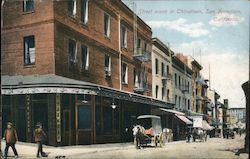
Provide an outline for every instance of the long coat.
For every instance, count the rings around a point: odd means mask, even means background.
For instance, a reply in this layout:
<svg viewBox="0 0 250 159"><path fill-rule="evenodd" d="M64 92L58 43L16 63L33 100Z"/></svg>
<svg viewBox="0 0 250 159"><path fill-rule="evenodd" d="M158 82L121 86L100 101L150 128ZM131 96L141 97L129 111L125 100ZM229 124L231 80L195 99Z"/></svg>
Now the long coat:
<svg viewBox="0 0 250 159"><path fill-rule="evenodd" d="M13 128L7 128L4 133L4 136L6 140L7 145L8 144L15 144L16 142L17 141L18 141L17 133L15 129Z"/></svg>
<svg viewBox="0 0 250 159"><path fill-rule="evenodd" d="M35 142L43 142L45 137L46 137L46 135L44 131L40 128L37 128L37 130L36 128L34 132Z"/></svg>

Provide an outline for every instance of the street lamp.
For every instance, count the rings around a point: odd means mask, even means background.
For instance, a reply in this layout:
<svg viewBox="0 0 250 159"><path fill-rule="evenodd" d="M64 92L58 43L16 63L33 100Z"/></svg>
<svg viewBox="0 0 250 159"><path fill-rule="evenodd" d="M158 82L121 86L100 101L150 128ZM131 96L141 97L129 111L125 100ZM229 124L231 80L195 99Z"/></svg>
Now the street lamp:
<svg viewBox="0 0 250 159"><path fill-rule="evenodd" d="M113 100L111 105L109 106L113 109L116 109L117 106L114 104L114 98L113 96Z"/></svg>

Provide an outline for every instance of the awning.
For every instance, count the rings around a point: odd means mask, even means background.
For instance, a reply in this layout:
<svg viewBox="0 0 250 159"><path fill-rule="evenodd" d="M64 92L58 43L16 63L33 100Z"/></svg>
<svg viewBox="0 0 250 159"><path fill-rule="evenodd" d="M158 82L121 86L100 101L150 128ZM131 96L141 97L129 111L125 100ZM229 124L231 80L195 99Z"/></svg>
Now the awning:
<svg viewBox="0 0 250 159"><path fill-rule="evenodd" d="M202 123L202 128L205 130L211 130L215 128L211 126L206 122L208 121L203 120Z"/></svg>
<svg viewBox="0 0 250 159"><path fill-rule="evenodd" d="M192 124L192 120L191 122L189 119L182 115L177 115L176 113L176 117L177 117L181 120L188 125Z"/></svg>
<svg viewBox="0 0 250 159"><path fill-rule="evenodd" d="M68 78L52 74L47 74L45 75L31 75L23 76L19 75L15 76L1 76L2 85L1 93L5 95L33 94L44 93L58 93L81 94L87 94L98 95L106 97L114 98L139 103L156 106L164 108L173 108L175 103L172 103L160 100L157 100L151 97L130 92L114 88L104 86L88 82Z"/></svg>
<svg viewBox="0 0 250 159"><path fill-rule="evenodd" d="M160 108L160 110L171 113L179 115L186 115L183 113L175 110L169 109Z"/></svg>

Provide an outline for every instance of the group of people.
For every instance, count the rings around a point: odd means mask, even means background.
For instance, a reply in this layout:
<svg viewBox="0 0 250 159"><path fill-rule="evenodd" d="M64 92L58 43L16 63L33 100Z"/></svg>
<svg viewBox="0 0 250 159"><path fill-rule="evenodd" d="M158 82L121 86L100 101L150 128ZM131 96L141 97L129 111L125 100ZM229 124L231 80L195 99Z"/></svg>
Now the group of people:
<svg viewBox="0 0 250 159"><path fill-rule="evenodd" d="M7 158L8 154L9 147L11 147L14 153L16 159L17 157L18 159L18 154L15 145L18 140L18 136L16 130L11 122L8 122L7 125L7 127L4 133L4 138L2 138L6 141L6 145L4 153L4 158ZM42 145L46 138L47 137L45 133L42 128L42 124L41 123L37 123L36 128L34 132L34 139L35 141L38 145L37 155L36 156L37 158L40 157L40 153L42 157L47 157L46 153L43 152L43 150Z"/></svg>
<svg viewBox="0 0 250 159"><path fill-rule="evenodd" d="M187 130L187 142L191 142L191 140L192 138L194 143L196 141L196 139L200 139L200 141L206 141L207 139L207 133L206 131L201 129L196 129L196 128L192 130L190 128L188 132Z"/></svg>

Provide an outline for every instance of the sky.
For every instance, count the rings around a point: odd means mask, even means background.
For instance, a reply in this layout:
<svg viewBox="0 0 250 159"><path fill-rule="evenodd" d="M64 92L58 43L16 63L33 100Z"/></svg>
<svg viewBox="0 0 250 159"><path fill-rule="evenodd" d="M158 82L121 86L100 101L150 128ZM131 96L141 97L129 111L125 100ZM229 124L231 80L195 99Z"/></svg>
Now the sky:
<svg viewBox="0 0 250 159"><path fill-rule="evenodd" d="M245 96L241 86L245 82L249 80L249 14L250 2L246 0L174 0L123 0L124 3L130 8L143 20L152 28L153 33L153 37L158 37L162 42L170 44L170 48L176 53L181 53L194 57L203 67L202 74L204 78L209 78L209 64L210 66L210 78L211 88L221 95L220 100L229 99L229 107L245 107Z"/></svg>

